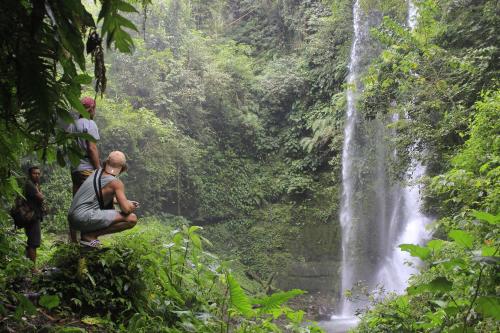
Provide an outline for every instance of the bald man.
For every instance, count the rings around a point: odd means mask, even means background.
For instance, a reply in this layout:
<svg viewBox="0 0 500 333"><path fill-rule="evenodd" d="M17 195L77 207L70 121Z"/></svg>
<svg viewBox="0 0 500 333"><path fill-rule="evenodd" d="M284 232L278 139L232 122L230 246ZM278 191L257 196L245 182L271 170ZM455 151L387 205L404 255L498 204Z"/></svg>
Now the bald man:
<svg viewBox="0 0 500 333"><path fill-rule="evenodd" d="M102 168L95 171L85 180L74 196L68 215L68 219L70 223L70 228L81 231L81 244L92 247L99 247L100 243L97 237L107 234L119 232L134 227L137 221L137 218L134 212L139 206L138 202L127 200L125 193L125 187L122 181L115 177L127 170L125 154L119 151L112 151L105 161ZM122 211L117 211L112 207L115 198Z"/></svg>

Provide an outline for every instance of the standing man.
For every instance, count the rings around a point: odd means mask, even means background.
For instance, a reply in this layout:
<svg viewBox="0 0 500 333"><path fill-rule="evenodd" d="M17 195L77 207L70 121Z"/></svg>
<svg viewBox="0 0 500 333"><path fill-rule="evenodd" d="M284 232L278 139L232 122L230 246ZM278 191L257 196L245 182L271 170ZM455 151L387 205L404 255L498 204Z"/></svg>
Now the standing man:
<svg viewBox="0 0 500 333"><path fill-rule="evenodd" d="M31 166L28 171L28 178L25 184L24 193L26 200L28 204L34 212L33 222L24 227L27 238L26 256L36 265L36 255L37 249L40 245L41 241L41 222L43 218L44 212L43 206L44 202L44 197L40 189L40 184L41 170L36 166Z"/></svg>
<svg viewBox="0 0 500 333"><path fill-rule="evenodd" d="M78 138L78 144L85 154L76 167L72 167L71 176L73 187L73 197L83 183L93 171L100 168L99 152L97 148L96 142L94 142L80 138ZM85 133L91 135L97 142L100 138L98 128L93 119L94 119L96 111L96 101L92 98L87 96L81 99L81 102L89 114L91 119L87 119L80 116L78 120L68 128L68 131L72 133ZM77 243L77 233L70 227L70 238L72 242Z"/></svg>

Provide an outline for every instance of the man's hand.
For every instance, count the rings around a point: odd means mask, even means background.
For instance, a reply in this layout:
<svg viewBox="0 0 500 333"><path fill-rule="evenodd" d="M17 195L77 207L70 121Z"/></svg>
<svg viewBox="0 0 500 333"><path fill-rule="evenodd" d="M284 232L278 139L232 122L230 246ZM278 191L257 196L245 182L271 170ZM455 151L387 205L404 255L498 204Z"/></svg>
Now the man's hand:
<svg viewBox="0 0 500 333"><path fill-rule="evenodd" d="M139 202L130 200L128 201L134 206L134 210L140 207L140 206Z"/></svg>

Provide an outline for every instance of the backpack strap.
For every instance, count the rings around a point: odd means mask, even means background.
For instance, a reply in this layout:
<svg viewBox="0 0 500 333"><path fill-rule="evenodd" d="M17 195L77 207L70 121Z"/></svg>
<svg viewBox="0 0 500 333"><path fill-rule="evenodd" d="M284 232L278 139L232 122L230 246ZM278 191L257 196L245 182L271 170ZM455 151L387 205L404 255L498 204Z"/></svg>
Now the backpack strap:
<svg viewBox="0 0 500 333"><path fill-rule="evenodd" d="M94 186L94 190L99 203L100 209L104 209L104 203L103 199L101 182L102 174L102 169L98 169L94 174L93 184Z"/></svg>

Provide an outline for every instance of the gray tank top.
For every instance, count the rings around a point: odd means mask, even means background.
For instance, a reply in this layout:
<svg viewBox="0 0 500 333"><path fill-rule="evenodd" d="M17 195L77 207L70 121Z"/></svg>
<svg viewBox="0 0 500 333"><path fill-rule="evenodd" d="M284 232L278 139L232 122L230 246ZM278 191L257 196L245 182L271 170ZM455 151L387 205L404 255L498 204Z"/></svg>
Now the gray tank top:
<svg viewBox="0 0 500 333"><path fill-rule="evenodd" d="M94 177L97 171L97 179L103 171L102 169L98 169L91 174L84 182L78 190L74 197L70 208L68 214L71 220L84 220L87 218L88 214L95 210L100 210L99 201L96 195L94 187ZM101 188L104 188L110 181L117 179L110 175L103 174L101 178ZM112 197L104 202L105 206L109 205L112 200Z"/></svg>

